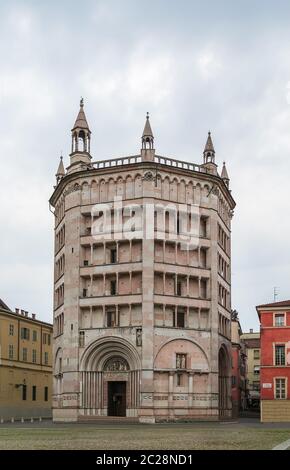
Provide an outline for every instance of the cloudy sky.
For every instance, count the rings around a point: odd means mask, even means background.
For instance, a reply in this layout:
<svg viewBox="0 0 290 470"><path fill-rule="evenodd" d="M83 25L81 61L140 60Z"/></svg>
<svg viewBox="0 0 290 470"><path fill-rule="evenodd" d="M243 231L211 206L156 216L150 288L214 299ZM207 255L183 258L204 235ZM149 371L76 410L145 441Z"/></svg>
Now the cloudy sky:
<svg viewBox="0 0 290 470"><path fill-rule="evenodd" d="M243 329L258 328L255 305L273 300L273 287L279 287L279 300L290 298L289 212L290 139L290 1L242 0L237 1L215 0L94 0L22 1L0 0L0 149L1 171L0 200L0 296L11 308L18 307L34 312L43 320L52 321L53 239L53 218L48 206L60 153L63 152L67 165L70 148L70 131L78 111L80 95L84 97L86 114L92 131L92 153L95 160L136 153L140 147L140 139L146 112L150 111L157 153L179 159L200 163L208 129L212 131L218 163L226 159L233 195L237 203L233 223L233 263L232 267L233 307L238 310Z"/></svg>

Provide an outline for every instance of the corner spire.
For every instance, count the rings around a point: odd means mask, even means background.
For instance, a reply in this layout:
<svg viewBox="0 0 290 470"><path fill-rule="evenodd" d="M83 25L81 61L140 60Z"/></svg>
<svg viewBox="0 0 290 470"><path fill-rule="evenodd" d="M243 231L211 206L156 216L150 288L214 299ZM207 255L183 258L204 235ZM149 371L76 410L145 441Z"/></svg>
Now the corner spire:
<svg viewBox="0 0 290 470"><path fill-rule="evenodd" d="M203 154L204 158L204 164L211 163L215 163L215 152L211 136L211 132L209 131Z"/></svg>
<svg viewBox="0 0 290 470"><path fill-rule="evenodd" d="M71 132L72 132L72 150L71 154L80 153L85 153L90 155L90 138L91 134L84 110L84 101L82 97L80 100L80 109L76 120Z"/></svg>
<svg viewBox="0 0 290 470"><path fill-rule="evenodd" d="M80 108L74 125L71 131L72 137L72 142L70 158L70 166L68 169L68 174L74 171L78 171L86 167L86 165L90 165L91 159L90 150L91 134L84 110L84 101L82 97L80 100Z"/></svg>
<svg viewBox="0 0 290 470"><path fill-rule="evenodd" d="M56 179L58 184L59 182L64 175L65 175L65 171L63 163L63 156L60 156L60 160L56 175Z"/></svg>
<svg viewBox="0 0 290 470"><path fill-rule="evenodd" d="M81 96L80 103L80 109L74 125L72 129L72 132L77 129L81 129L86 130L90 132L89 126L88 124L84 110L84 100Z"/></svg>
<svg viewBox="0 0 290 470"><path fill-rule="evenodd" d="M203 165L207 172L214 174L217 174L217 166L215 162L215 151L211 135L211 132L209 131L205 146L203 153Z"/></svg>
<svg viewBox="0 0 290 470"><path fill-rule="evenodd" d="M223 161L223 166L222 170L221 177L226 185L228 188L229 186L229 181L230 181L226 167L225 161L224 163Z"/></svg>
<svg viewBox="0 0 290 470"><path fill-rule="evenodd" d="M149 118L149 112L147 112L146 116L146 120L143 133L142 136L142 142L143 140L144 139L152 139L152 143L154 139L154 138L150 123Z"/></svg>
<svg viewBox="0 0 290 470"><path fill-rule="evenodd" d="M215 151L212 140L211 136L211 132L209 130L208 135L204 151L204 153L208 152L212 152L215 153Z"/></svg>
<svg viewBox="0 0 290 470"><path fill-rule="evenodd" d="M142 136L142 147L141 152L142 160L145 160L154 161L155 152L154 147L154 136L151 127L149 119L149 114L147 111L145 124Z"/></svg>

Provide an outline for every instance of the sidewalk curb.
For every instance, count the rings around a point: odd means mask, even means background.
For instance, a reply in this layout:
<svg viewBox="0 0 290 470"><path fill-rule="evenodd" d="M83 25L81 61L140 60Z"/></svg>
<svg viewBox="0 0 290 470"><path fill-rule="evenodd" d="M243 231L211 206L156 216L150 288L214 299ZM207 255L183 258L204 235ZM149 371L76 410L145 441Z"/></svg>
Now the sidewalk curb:
<svg viewBox="0 0 290 470"><path fill-rule="evenodd" d="M290 439L287 440L275 446L272 450L287 450L290 446Z"/></svg>

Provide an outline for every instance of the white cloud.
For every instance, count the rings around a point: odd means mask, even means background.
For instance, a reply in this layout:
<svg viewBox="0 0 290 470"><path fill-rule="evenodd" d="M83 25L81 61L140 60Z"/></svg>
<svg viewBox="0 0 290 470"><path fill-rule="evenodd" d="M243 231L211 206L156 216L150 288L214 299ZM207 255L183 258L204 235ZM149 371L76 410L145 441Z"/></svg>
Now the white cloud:
<svg viewBox="0 0 290 470"><path fill-rule="evenodd" d="M286 86L286 100L289 105L290 105L290 81L289 81Z"/></svg>
<svg viewBox="0 0 290 470"><path fill-rule="evenodd" d="M38 71L35 68L27 67L28 68L20 69L15 74L15 70L5 71L1 74L0 81L0 102L6 100L7 104L10 101L10 105L17 104L17 113L15 117L17 120L25 118L26 122L37 119L46 119L51 116L56 105L55 100L55 91L54 91L49 77L45 77Z"/></svg>
<svg viewBox="0 0 290 470"><path fill-rule="evenodd" d="M30 35L33 29L35 22L35 15L29 7L19 6L13 6L9 9L8 14L6 19L7 25L10 29L11 33L21 36L26 36Z"/></svg>
<svg viewBox="0 0 290 470"><path fill-rule="evenodd" d="M156 53L156 51L152 51L151 48L141 46L132 56L126 72L125 83L127 83L128 89L128 96L133 96L134 100L139 101L143 101L147 100L155 106L161 105L171 94L176 74L174 64L174 59L166 52Z"/></svg>
<svg viewBox="0 0 290 470"><path fill-rule="evenodd" d="M216 80L218 74L222 73L222 62L217 51L209 50L204 51L198 56L197 60L197 64L201 74L202 78Z"/></svg>

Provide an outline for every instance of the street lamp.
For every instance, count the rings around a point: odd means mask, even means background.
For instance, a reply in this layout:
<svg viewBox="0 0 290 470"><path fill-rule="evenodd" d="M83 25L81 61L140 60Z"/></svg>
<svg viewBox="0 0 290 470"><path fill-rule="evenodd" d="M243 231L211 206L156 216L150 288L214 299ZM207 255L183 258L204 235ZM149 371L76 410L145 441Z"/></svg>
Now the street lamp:
<svg viewBox="0 0 290 470"><path fill-rule="evenodd" d="M26 386L26 381L27 380L23 379L23 383L15 384L15 388L18 388Z"/></svg>

